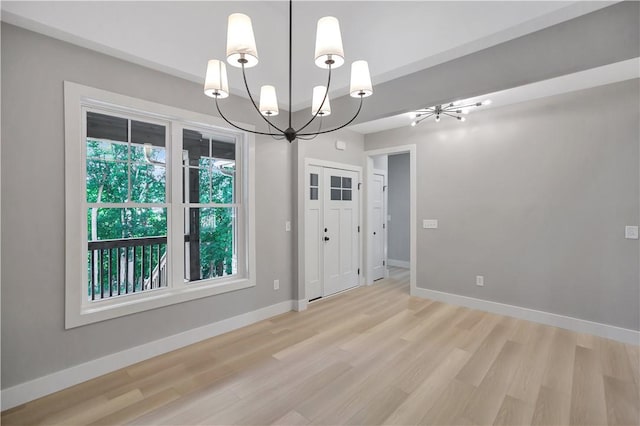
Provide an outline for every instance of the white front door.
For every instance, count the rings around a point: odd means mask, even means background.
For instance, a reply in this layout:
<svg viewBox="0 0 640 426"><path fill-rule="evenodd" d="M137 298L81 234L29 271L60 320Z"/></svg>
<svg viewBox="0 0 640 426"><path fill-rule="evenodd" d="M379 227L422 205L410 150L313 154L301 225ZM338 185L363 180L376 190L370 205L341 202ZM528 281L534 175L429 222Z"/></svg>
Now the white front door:
<svg viewBox="0 0 640 426"><path fill-rule="evenodd" d="M385 237L384 233L385 229L384 188L384 175L374 173L372 183L371 224L373 256L372 263L373 280L384 278L385 274Z"/></svg>
<svg viewBox="0 0 640 426"><path fill-rule="evenodd" d="M357 286L359 282L359 206L358 173L353 171L314 166L308 166L305 178L305 283L307 300L329 295Z"/></svg>
<svg viewBox="0 0 640 426"><path fill-rule="evenodd" d="M324 168L324 223L323 227L324 259L323 296L330 295L358 285L359 250L358 237L358 205L357 172L328 168Z"/></svg>

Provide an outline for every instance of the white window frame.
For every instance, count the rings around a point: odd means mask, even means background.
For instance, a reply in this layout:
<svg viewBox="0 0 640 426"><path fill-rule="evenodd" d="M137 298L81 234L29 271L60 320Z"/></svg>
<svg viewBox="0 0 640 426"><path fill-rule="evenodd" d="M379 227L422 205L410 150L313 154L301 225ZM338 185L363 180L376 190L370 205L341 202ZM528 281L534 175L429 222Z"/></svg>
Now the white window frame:
<svg viewBox="0 0 640 426"><path fill-rule="evenodd" d="M219 118L139 99L65 81L64 88L65 138L65 329L71 328L187 301L256 286L255 225L255 181L254 134L235 130ZM87 279L87 231L86 170L85 109L94 109L98 112L118 114L143 120L166 123L168 136L166 150L167 154L166 193L165 203L167 207L167 260L169 281L167 287L128 295L93 301L88 300L86 291ZM238 207L238 250L242 252L245 262L238 264L238 273L229 277L221 277L188 283L183 277L184 253L183 215L185 206L182 202L182 138L184 129L202 129L234 139L237 147L236 163L239 171L235 182ZM106 203L104 207L136 207L132 205L112 206ZM253 126L242 123L243 127L253 130Z"/></svg>

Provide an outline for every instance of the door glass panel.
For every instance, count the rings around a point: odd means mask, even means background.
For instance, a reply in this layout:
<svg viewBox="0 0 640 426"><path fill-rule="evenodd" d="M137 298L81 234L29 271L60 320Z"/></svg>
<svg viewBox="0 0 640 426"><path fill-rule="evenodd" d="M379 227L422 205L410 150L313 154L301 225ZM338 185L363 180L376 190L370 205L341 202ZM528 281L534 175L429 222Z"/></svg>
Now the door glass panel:
<svg viewBox="0 0 640 426"><path fill-rule="evenodd" d="M318 188L310 188L310 199L313 200L318 200Z"/></svg>
<svg viewBox="0 0 640 426"><path fill-rule="evenodd" d="M331 187L334 188L341 188L341 182L342 180L340 176L331 176Z"/></svg>
<svg viewBox="0 0 640 426"><path fill-rule="evenodd" d="M342 188L351 188L352 186L352 179L348 177L343 177L342 180Z"/></svg>
<svg viewBox="0 0 640 426"><path fill-rule="evenodd" d="M310 186L319 186L318 183L318 174L311 173L310 176Z"/></svg>
<svg viewBox="0 0 640 426"><path fill-rule="evenodd" d="M350 190L342 190L342 200L348 201L352 200L352 191Z"/></svg>
<svg viewBox="0 0 640 426"><path fill-rule="evenodd" d="M341 200L341 190L339 189L331 189L331 200Z"/></svg>

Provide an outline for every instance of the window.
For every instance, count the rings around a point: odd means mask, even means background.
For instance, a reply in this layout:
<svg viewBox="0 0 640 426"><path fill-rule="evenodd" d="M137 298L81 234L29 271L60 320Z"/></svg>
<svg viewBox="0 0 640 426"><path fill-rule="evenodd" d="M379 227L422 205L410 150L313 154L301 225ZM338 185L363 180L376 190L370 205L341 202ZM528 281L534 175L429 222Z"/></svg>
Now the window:
<svg viewBox="0 0 640 426"><path fill-rule="evenodd" d="M352 201L352 179L347 177L333 176L330 177L331 191L331 200L335 200Z"/></svg>
<svg viewBox="0 0 640 426"><path fill-rule="evenodd" d="M66 324L68 328L194 299L249 287L255 285L254 217L252 213L253 181L252 135L224 128L215 118L65 82L66 275Z"/></svg>

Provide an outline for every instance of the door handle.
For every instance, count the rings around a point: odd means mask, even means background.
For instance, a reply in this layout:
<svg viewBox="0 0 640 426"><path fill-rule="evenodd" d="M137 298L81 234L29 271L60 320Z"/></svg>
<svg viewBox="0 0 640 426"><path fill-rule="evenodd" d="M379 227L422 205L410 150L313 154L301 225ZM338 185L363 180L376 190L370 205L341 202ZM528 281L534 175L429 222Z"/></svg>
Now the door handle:
<svg viewBox="0 0 640 426"><path fill-rule="evenodd" d="M330 238L326 236L325 235L324 240L325 242L330 240Z"/></svg>
<svg viewBox="0 0 640 426"><path fill-rule="evenodd" d="M373 232L373 235L376 235L376 232Z"/></svg>

